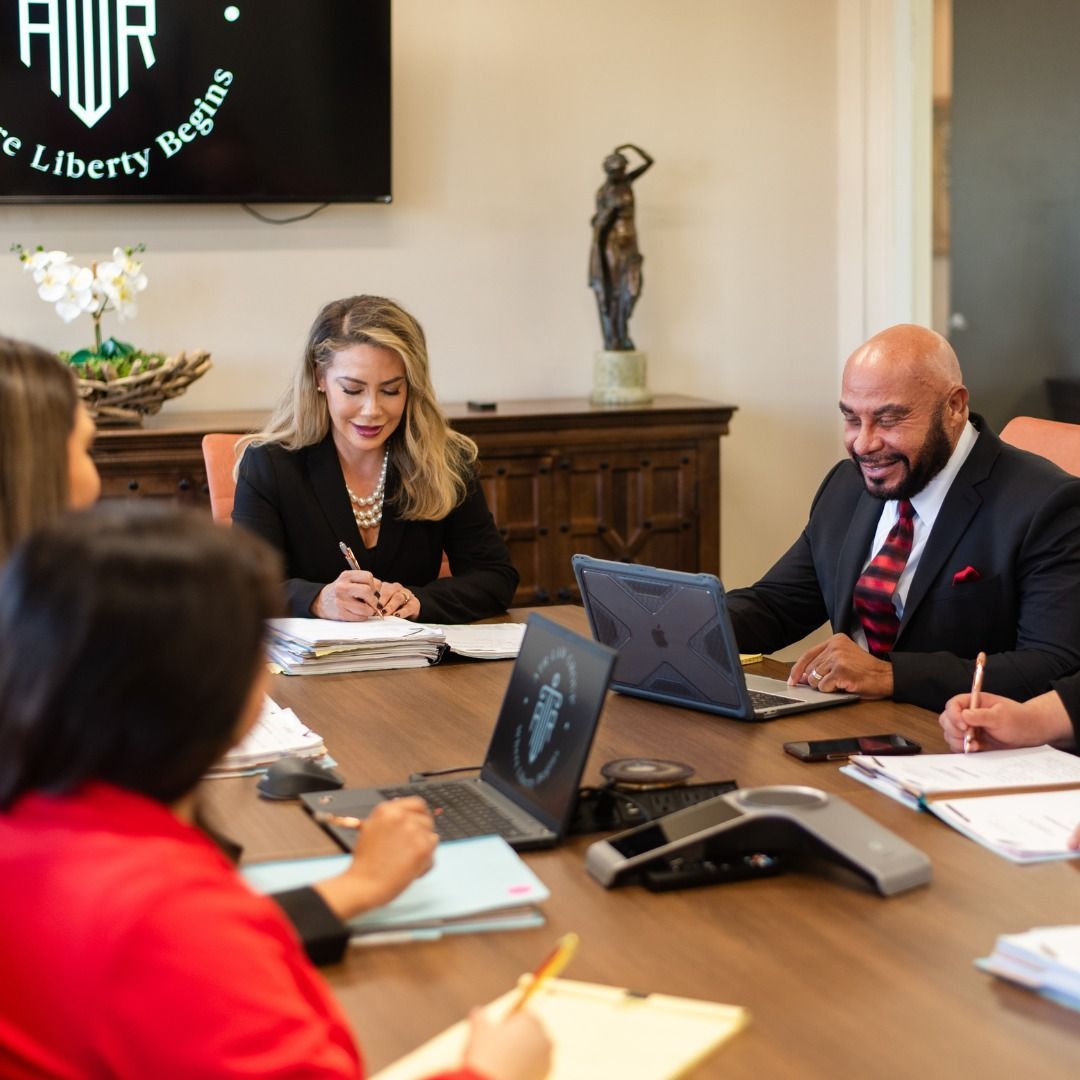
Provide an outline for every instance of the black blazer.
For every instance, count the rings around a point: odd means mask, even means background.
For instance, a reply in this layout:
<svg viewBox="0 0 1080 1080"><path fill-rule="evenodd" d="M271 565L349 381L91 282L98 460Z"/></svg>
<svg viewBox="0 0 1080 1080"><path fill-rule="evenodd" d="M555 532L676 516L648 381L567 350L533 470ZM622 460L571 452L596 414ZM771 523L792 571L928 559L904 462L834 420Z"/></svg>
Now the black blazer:
<svg viewBox="0 0 1080 1080"><path fill-rule="evenodd" d="M946 495L912 582L892 656L895 699L940 711L949 697L969 689L978 651L987 651L986 690L1023 700L1047 690L1052 679L1080 670L1080 482L1042 458L1003 444L979 416L971 416L980 435ZM768 653L793 644L828 620L835 632L850 634L855 624L851 595L868 557L883 503L869 494L856 465L850 459L837 464L818 488L803 535L757 584L728 594L731 616L741 650Z"/></svg>
<svg viewBox="0 0 1080 1080"><path fill-rule="evenodd" d="M240 465L232 521L263 537L283 554L286 565L286 585L290 614L309 618L311 606L320 590L347 568L338 544L343 541L352 548L360 565L381 580L406 585L420 601L420 619L427 622L462 623L501 613L510 604L519 578L488 509L481 487L474 479L463 502L441 521L403 521L397 514L393 502L400 485L392 465L386 478L387 496L376 547L365 550L353 516L336 450L329 434L321 443L292 452L275 445L248 447ZM438 579L443 552L448 556L452 577Z"/></svg>
<svg viewBox="0 0 1080 1080"><path fill-rule="evenodd" d="M1053 689L1058 693L1062 700L1074 730L1074 751L1080 754L1080 675L1076 675L1057 681L1053 685Z"/></svg>

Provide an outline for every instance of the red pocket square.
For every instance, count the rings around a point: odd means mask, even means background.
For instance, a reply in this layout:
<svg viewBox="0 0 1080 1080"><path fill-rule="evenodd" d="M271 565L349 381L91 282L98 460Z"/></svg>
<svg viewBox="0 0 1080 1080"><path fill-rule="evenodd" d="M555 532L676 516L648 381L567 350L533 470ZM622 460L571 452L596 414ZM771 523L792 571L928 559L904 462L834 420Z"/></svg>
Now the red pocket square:
<svg viewBox="0 0 1080 1080"><path fill-rule="evenodd" d="M953 577L953 585L981 580L982 575L975 567L968 565L963 569L955 573Z"/></svg>

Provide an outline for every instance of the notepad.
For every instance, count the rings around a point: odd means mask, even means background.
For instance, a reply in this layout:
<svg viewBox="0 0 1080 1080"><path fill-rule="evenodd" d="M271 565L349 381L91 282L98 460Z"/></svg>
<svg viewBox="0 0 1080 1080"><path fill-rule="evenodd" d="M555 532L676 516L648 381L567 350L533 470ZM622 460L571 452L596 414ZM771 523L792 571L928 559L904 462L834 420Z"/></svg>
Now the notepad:
<svg viewBox="0 0 1080 1080"><path fill-rule="evenodd" d="M475 659L515 659L520 651L526 627L524 623L499 623L495 624L426 624L429 628L440 632L444 635L448 649L453 653Z"/></svg>
<svg viewBox="0 0 1080 1080"><path fill-rule="evenodd" d="M682 1076L748 1023L749 1014L740 1007L656 994L642 994L621 988L553 978L534 994L526 1007L540 1019L553 1041L553 1061L548 1080L595 1080L600 1076L618 1077L622 1080L665 1080ZM371 1080L415 1080L460 1066L469 1027L463 1020L375 1075ZM520 989L513 989L486 1007L494 1017L505 1015L520 996Z"/></svg>
<svg viewBox="0 0 1080 1080"><path fill-rule="evenodd" d="M1080 758L1044 744L1044 746L966 754L935 754L907 757L883 757L871 755L853 755L844 773L878 787L873 781L896 788L902 793L921 801L968 795L1047 790L1080 786Z"/></svg>
<svg viewBox="0 0 1080 1080"><path fill-rule="evenodd" d="M856 755L840 771L915 809L927 809L961 833L1015 863L1027 863L1078 857L1066 844L1080 816L1080 758L1048 746L1042 746L964 755L949 754L899 758Z"/></svg>
<svg viewBox="0 0 1080 1080"><path fill-rule="evenodd" d="M390 903L349 921L353 933L366 939L374 935L393 934L392 938L380 936L371 940L390 940L437 937L445 933L516 929L544 924L544 915L535 905L549 898L549 890L503 839L494 835L441 843L436 848L433 869L419 878ZM306 886L342 872L352 859L349 855L332 856L276 861L246 866L240 872L257 892L270 893Z"/></svg>
<svg viewBox="0 0 1080 1080"><path fill-rule="evenodd" d="M992 956L974 961L981 969L1020 985L1067 1007L1080 1011L1080 924L1049 927L1037 927L1024 933L999 935Z"/></svg>

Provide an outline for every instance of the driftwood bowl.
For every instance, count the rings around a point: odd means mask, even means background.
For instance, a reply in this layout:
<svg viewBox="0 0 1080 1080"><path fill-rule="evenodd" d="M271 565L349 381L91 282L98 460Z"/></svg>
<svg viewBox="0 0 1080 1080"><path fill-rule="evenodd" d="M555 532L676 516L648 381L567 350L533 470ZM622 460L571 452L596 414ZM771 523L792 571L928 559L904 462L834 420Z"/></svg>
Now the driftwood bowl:
<svg viewBox="0 0 1080 1080"><path fill-rule="evenodd" d="M184 393L189 385L206 373L212 366L209 351L197 349L180 353L157 364L121 377L109 378L110 368L108 364L102 365L103 379L77 378L79 396L98 425L141 424L144 416L157 413L164 402Z"/></svg>

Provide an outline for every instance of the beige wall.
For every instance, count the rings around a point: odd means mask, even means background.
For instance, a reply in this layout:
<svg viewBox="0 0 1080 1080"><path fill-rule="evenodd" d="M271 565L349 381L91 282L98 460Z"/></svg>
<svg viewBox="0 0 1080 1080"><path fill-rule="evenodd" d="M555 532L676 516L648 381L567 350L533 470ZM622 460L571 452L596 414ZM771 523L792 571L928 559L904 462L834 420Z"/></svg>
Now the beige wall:
<svg viewBox="0 0 1080 1080"><path fill-rule="evenodd" d="M358 291L380 291L399 298L418 315L429 333L436 386L444 399L586 395L599 329L586 279L589 218L603 155L620 141L639 141L658 161L636 188L646 284L631 330L648 354L653 390L689 393L739 405L723 461L723 570L731 586L752 579L795 537L818 479L837 455L837 17L835 0L682 0L664 5L631 0L398 0L394 4L394 205L331 207L308 222L276 228L258 223L237 207L21 207L0 209L2 240L62 247L86 259L119 243L145 242L149 284L138 319L120 335L161 350L203 344L214 351L215 370L170 409L269 406L284 383L314 312L324 300ZM83 345L89 323L65 327L35 295L11 256L0 293L0 327L59 349Z"/></svg>

